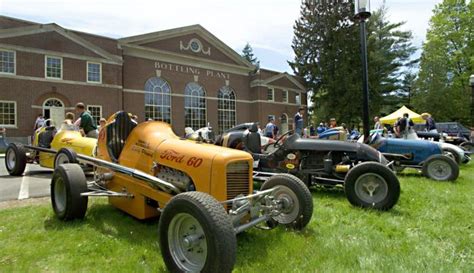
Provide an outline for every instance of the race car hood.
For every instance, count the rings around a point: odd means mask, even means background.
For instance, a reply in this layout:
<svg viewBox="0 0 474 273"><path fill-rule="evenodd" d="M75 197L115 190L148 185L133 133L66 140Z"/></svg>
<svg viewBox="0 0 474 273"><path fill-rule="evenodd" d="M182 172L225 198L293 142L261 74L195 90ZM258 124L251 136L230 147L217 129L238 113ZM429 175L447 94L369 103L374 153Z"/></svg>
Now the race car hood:
<svg viewBox="0 0 474 273"><path fill-rule="evenodd" d="M286 140L284 144L284 148L290 150L308 150L322 152L336 151L343 152L349 152L357 154L358 160L365 161L370 161L381 162L386 159L375 149L368 145L360 143L343 141L314 139L301 138L296 135L292 135Z"/></svg>

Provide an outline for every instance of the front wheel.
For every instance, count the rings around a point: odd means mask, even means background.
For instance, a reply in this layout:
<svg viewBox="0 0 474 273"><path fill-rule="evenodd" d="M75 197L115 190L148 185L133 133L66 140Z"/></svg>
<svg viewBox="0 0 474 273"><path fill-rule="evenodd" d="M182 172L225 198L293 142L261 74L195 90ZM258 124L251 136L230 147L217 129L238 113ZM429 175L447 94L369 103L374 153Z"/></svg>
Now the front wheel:
<svg viewBox="0 0 474 273"><path fill-rule="evenodd" d="M7 170L10 175L15 176L21 176L24 172L27 163L27 159L26 150L22 144L16 143L10 143L6 149L5 158L5 165Z"/></svg>
<svg viewBox="0 0 474 273"><path fill-rule="evenodd" d="M400 193L400 185L398 179L394 173L386 166L376 162L364 162L353 167L348 173L345 180L344 188L347 198L352 205L367 208L372 208L380 210L390 210L398 201Z"/></svg>
<svg viewBox="0 0 474 273"><path fill-rule="evenodd" d="M87 209L88 201L88 196L81 196L81 193L88 192L86 178L84 173L78 164L62 164L57 167L54 172L51 185L51 201L54 212L59 219L65 221L84 218Z"/></svg>
<svg viewBox="0 0 474 273"><path fill-rule="evenodd" d="M313 200L310 192L307 186L298 178L289 174L278 174L271 177L261 186L261 191L277 187L273 193L274 199L281 204L280 213L272 218L278 223L298 230L303 228L308 224L311 219L313 211Z"/></svg>
<svg viewBox="0 0 474 273"><path fill-rule="evenodd" d="M169 271L174 272L231 272L235 263L237 246L235 232L230 218L221 204L214 197L202 192L186 192L177 195L171 199L164 209L159 221L159 235L160 247L163 259Z"/></svg>
<svg viewBox="0 0 474 273"><path fill-rule="evenodd" d="M468 142L464 142L460 144L460 147L464 150L471 153L472 154L474 154L474 143Z"/></svg>
<svg viewBox="0 0 474 273"><path fill-rule="evenodd" d="M459 167L457 163L451 158L447 156L443 155L433 155L427 159L424 163L422 167L422 172L424 176L437 181L452 181L456 180L459 175Z"/></svg>

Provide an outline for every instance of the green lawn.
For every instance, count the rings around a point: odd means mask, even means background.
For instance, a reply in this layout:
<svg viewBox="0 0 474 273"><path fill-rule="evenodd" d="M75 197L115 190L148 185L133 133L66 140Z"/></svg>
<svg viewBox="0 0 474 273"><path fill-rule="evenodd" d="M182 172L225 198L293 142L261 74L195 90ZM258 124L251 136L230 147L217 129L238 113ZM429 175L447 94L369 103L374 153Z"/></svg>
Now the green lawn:
<svg viewBox="0 0 474 273"><path fill-rule="evenodd" d="M412 172L400 176L402 191L399 203L392 211L383 213L355 208L349 205L341 191L313 191L315 208L311 224L302 232L285 231L282 227L269 231L254 229L238 236L238 253L235 272L349 272L353 271L374 272L474 272L474 163L462 167L460 176L456 183L430 181ZM157 220L143 222L134 219L108 205L105 199L92 199L85 220L71 223L63 223L55 219L49 204L0 210L0 272L153 272L165 270L157 242Z"/></svg>

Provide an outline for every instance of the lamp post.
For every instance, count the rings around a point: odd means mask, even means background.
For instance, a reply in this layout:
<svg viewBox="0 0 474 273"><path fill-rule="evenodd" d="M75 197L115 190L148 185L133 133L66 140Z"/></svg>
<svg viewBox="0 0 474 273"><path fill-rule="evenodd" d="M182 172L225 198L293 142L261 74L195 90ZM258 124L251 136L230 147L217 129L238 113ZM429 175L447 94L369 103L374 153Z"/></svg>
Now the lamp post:
<svg viewBox="0 0 474 273"><path fill-rule="evenodd" d="M471 128L474 128L474 74L472 75L471 75L469 79L469 83L471 88Z"/></svg>
<svg viewBox="0 0 474 273"><path fill-rule="evenodd" d="M369 139L370 128L369 127L369 97L368 74L367 47L366 40L366 20L371 16L370 9L370 0L354 0L355 10L355 14L354 18L359 21L360 29L361 58L362 59L363 89L363 118L364 140L366 143Z"/></svg>

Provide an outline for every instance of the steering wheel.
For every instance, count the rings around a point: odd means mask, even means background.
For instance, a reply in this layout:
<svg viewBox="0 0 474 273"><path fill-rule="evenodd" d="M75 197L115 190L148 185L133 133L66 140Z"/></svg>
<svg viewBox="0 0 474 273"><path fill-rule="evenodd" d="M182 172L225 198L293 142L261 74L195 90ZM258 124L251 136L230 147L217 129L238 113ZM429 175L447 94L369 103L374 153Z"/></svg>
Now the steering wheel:
<svg viewBox="0 0 474 273"><path fill-rule="evenodd" d="M283 138L287 136L289 134L293 132L294 132L294 130L290 130L288 131L282 135L273 143L271 144L275 146L275 148L277 148L281 147L281 144L280 143L282 142Z"/></svg>

